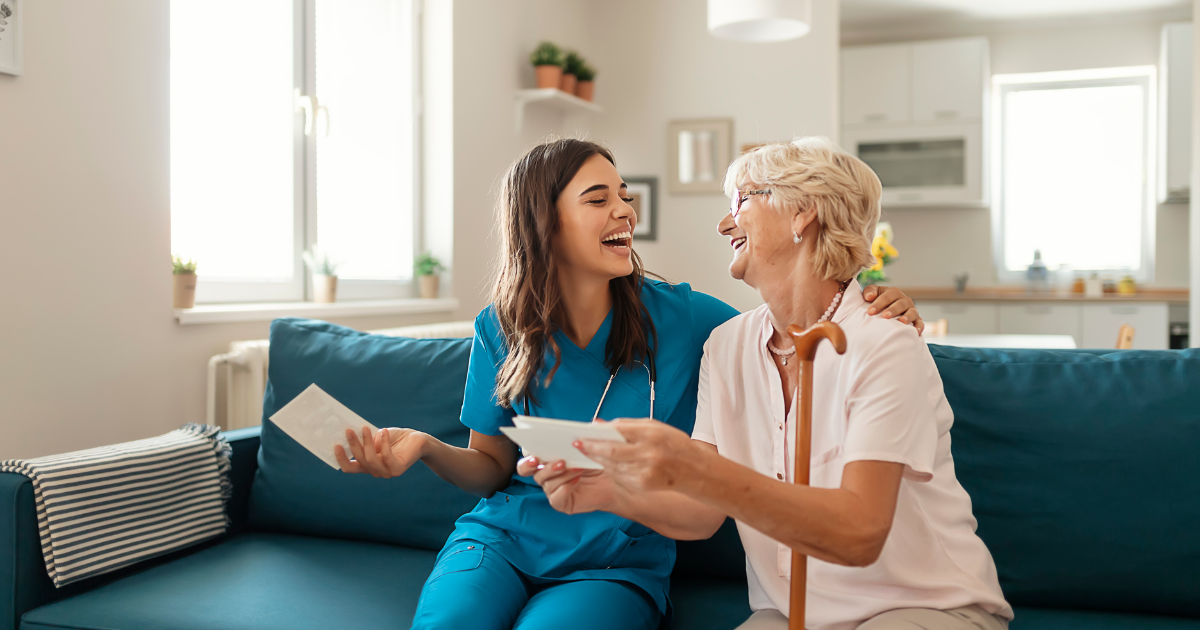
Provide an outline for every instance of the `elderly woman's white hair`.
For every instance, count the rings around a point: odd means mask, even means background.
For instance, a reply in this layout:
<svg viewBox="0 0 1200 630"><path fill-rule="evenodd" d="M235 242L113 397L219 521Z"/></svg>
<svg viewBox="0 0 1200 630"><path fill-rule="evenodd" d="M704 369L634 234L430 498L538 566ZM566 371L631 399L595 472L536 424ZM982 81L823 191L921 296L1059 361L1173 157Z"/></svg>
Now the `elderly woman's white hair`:
<svg viewBox="0 0 1200 630"><path fill-rule="evenodd" d="M815 208L819 227L813 259L814 274L824 279L848 280L873 263L871 245L880 213L881 183L875 173L861 160L847 153L824 137L803 137L788 143L771 143L756 148L738 157L728 169L724 185L725 192L731 199L739 190L768 189L772 192L767 196L771 207L792 214Z"/></svg>

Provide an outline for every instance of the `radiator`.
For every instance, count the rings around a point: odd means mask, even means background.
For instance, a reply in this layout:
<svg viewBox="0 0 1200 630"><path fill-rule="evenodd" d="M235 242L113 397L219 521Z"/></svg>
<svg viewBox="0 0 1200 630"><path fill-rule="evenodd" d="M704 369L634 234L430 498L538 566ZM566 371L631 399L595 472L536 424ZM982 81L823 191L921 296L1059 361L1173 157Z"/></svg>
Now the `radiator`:
<svg viewBox="0 0 1200 630"><path fill-rule="evenodd" d="M208 363L207 388L207 423L228 430L255 426L261 424L262 404L269 364L269 340L250 340L231 343L229 352L211 357ZM367 331L373 334L389 336L417 338L439 338L472 337L474 330L474 321L461 321Z"/></svg>

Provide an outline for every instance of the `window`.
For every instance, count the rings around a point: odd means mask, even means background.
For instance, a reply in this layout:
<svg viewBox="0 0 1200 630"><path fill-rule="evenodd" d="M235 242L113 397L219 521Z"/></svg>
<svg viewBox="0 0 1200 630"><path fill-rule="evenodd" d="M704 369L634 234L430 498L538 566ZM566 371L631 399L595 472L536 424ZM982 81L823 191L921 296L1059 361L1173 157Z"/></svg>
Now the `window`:
<svg viewBox="0 0 1200 630"><path fill-rule="evenodd" d="M993 204L994 253L1000 281L1021 281L1037 250L1052 271L1064 265L1076 271L1128 273L1145 282L1153 281L1154 205L1151 197L1155 79L1154 67L995 76L996 120L994 154L997 196Z"/></svg>
<svg viewBox="0 0 1200 630"><path fill-rule="evenodd" d="M170 23L172 252L199 262L198 302L269 301L303 300L311 292L302 258L304 249L317 246L339 264L339 296L344 299L409 296L415 240L416 163L416 40L413 0L254 0L237 4L236 19L221 20L221 37L213 37L211 4L192 0L172 0Z"/></svg>

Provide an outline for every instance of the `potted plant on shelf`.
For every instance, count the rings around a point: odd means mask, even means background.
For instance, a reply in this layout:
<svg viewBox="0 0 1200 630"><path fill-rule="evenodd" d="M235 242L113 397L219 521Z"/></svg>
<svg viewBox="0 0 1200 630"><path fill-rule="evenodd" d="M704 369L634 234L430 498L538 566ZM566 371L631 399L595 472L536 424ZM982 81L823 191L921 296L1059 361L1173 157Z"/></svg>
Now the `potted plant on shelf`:
<svg viewBox="0 0 1200 630"><path fill-rule="evenodd" d="M561 49L551 42L546 41L541 43L531 54L530 60L534 66L538 88L559 88L562 76L563 56Z"/></svg>
<svg viewBox="0 0 1200 630"><path fill-rule="evenodd" d="M429 252L425 252L416 258L414 265L415 271L419 284L420 297L424 299L430 299L438 297L439 291L439 273L447 268L440 261Z"/></svg>
<svg viewBox="0 0 1200 630"><path fill-rule="evenodd" d="M190 259L186 261L177 256L173 256L173 304L174 308L186 309L193 308L195 303L195 292L197 284L197 263Z"/></svg>
<svg viewBox="0 0 1200 630"><path fill-rule="evenodd" d="M332 303L336 302L337 278L336 272L338 264L334 262L327 253L321 252L319 248L315 246L304 252L303 258L312 275L312 280L314 291L314 301L318 303Z"/></svg>
<svg viewBox="0 0 1200 630"><path fill-rule="evenodd" d="M596 71L588 64L584 61L576 71L577 83L575 89L575 95L584 100L591 102L594 96L594 83Z"/></svg>
<svg viewBox="0 0 1200 630"><path fill-rule="evenodd" d="M579 72L585 65L585 61L576 51L570 51L565 54L563 72L560 84L560 89L567 94L575 95L577 84L577 76Z"/></svg>

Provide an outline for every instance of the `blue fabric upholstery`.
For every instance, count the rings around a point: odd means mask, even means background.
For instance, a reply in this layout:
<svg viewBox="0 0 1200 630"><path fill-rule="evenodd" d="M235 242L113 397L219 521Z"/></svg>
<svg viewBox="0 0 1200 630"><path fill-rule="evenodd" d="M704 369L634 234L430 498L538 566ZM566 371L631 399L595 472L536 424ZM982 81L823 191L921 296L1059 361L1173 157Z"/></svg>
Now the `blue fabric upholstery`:
<svg viewBox="0 0 1200 630"><path fill-rule="evenodd" d="M373 543L280 534L251 534L236 536L219 545L25 614L21 630L49 628L128 630L296 630L362 627L397 629L408 628L423 583L434 562L436 552Z"/></svg>
<svg viewBox="0 0 1200 630"><path fill-rule="evenodd" d="M436 552L382 544L279 534L250 533L236 536L216 546L91 591L31 611L23 619L22 630L62 629L97 630L298 630L352 627L402 629L409 627L424 580L433 565ZM677 613L673 628L692 630L724 630L736 626L750 614L744 581L709 580L684 581L676 585Z"/></svg>
<svg viewBox="0 0 1200 630"><path fill-rule="evenodd" d="M466 447L470 432L458 422L472 339L413 339L372 335L316 320L278 319L271 324L269 373L265 399L259 468L252 487L249 510L250 525L253 529L400 544L425 549L440 549L454 525L455 518L470 510L478 500L439 478L424 465L415 466L401 478L385 480L365 475L346 475L327 466L266 419L311 384L316 384L376 427L399 426L422 430L449 444Z"/></svg>
<svg viewBox="0 0 1200 630"><path fill-rule="evenodd" d="M965 349L931 345L956 420L951 432L957 475L972 498L980 534L995 558L1004 592L1011 603L1024 605L1200 616L1200 408L1200 350L1176 351L1067 352Z"/></svg>
<svg viewBox="0 0 1200 630"><path fill-rule="evenodd" d="M1010 630L1200 630L1200 619L1150 615L1131 614L1021 607L1017 606L1015 610L1016 619L1010 624Z"/></svg>

